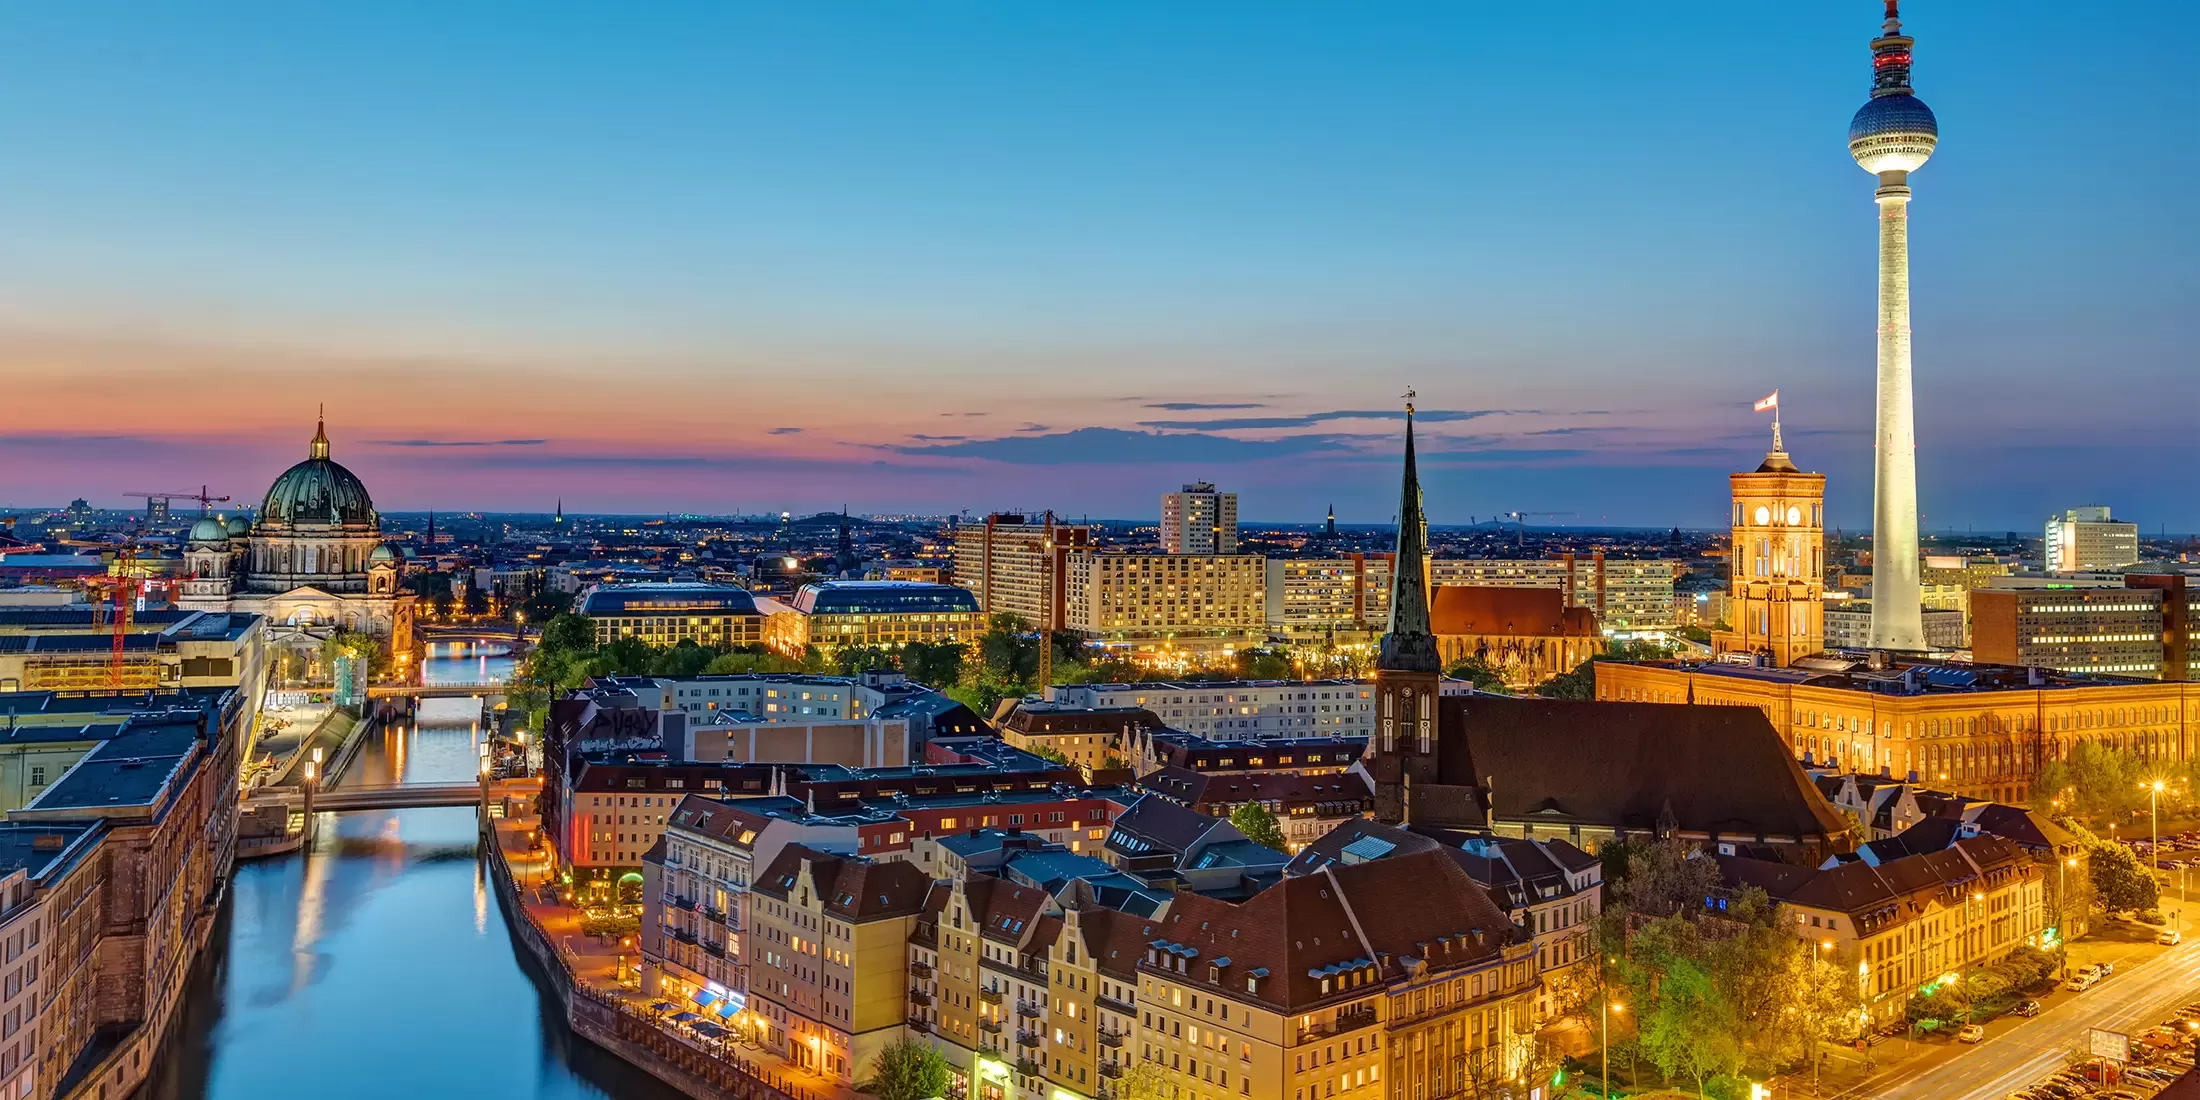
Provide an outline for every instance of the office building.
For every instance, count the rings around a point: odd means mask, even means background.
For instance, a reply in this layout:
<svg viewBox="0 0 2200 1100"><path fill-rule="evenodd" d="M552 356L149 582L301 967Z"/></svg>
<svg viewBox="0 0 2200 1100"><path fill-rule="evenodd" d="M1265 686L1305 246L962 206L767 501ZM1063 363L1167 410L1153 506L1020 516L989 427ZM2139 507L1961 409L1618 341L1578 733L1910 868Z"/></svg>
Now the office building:
<svg viewBox="0 0 2200 1100"><path fill-rule="evenodd" d="M1327 735L1364 737L1373 730L1372 683L1357 678L1301 681L1242 681L1059 684L1049 691L1050 700L1065 707L1101 709L1143 709L1151 712L1166 726L1206 738L1246 740ZM1471 690L1471 686L1454 681L1450 690Z"/></svg>
<svg viewBox="0 0 2200 1100"><path fill-rule="evenodd" d="M798 590L783 612L772 615L766 625L767 644L787 655L800 655L808 645L828 650L842 646L899 647L913 642L956 644L975 640L987 628L975 596L966 589L947 585L895 580L842 580L809 583Z"/></svg>
<svg viewBox="0 0 2200 1100"><path fill-rule="evenodd" d="M1209 482L1185 484L1181 491L1164 494L1162 498L1160 533L1164 552L1170 554L1233 554L1237 548L1237 494L1221 493Z"/></svg>
<svg viewBox="0 0 2200 1100"><path fill-rule="evenodd" d="M1614 559L1598 549L1587 555L1565 552L1546 559L1432 559L1429 563L1430 582L1439 587L1461 586L1549 588L1562 590L1566 606L1591 610L1602 628L1615 632L1662 630L1681 625L1674 609L1675 583L1685 571L1684 563L1669 559Z"/></svg>
<svg viewBox="0 0 2200 1100"><path fill-rule="evenodd" d="M1872 600L1868 599L1829 599L1825 600L1822 614L1824 648L1830 650L1860 650L1869 648ZM1965 614L1962 610L1927 606L1921 610L1921 621L1928 645L1935 650L1957 650L1966 646Z"/></svg>
<svg viewBox="0 0 2200 1100"><path fill-rule="evenodd" d="M1827 657L1794 669L1761 668L1714 662L1598 662L1596 670L1598 700L1708 704L1713 710L1744 706L1760 712L1798 760L1835 761L1852 770L1921 775L1927 783L1969 797L2015 803L2025 801L2043 762L2066 758L2076 743L2082 740L2160 760L2189 760L2200 747L2200 687L2103 676L2067 674L2044 668L1946 662L1918 657L1876 661Z"/></svg>
<svg viewBox="0 0 2200 1100"><path fill-rule="evenodd" d="M971 592L985 615L1014 614L1036 627L1057 628L1064 626L1064 558L1074 549L1090 546L1091 531L1086 527L1057 523L1050 512L1034 523L1022 514L996 513L988 516L983 524L967 524L955 528L953 578L956 585Z"/></svg>
<svg viewBox="0 0 2200 1100"><path fill-rule="evenodd" d="M1799 470L1785 451L1776 420L1772 448L1754 472L1731 474L1730 579L1726 619L1729 629L1712 633L1713 653L1761 657L1782 668L1826 648L1824 616L1823 504L1825 476Z"/></svg>
<svg viewBox="0 0 2200 1100"><path fill-rule="evenodd" d="M1973 653L1978 661L2015 665L2035 665L2071 673L2102 673L2149 679L2165 679L2164 590L2144 588L1984 588L1971 593L1974 626Z"/></svg>
<svg viewBox="0 0 2200 1100"><path fill-rule="evenodd" d="M2137 524L2113 521L2109 506L2086 506L2068 510L2047 520L2044 536L2044 569L2051 573L2067 573L2120 570L2140 561Z"/></svg>
<svg viewBox="0 0 2200 1100"><path fill-rule="evenodd" d="M594 619L600 642L631 636L661 647L688 641L711 648L765 644L767 617L785 610L785 605L733 585L693 582L598 583L582 592L576 600L576 611Z"/></svg>

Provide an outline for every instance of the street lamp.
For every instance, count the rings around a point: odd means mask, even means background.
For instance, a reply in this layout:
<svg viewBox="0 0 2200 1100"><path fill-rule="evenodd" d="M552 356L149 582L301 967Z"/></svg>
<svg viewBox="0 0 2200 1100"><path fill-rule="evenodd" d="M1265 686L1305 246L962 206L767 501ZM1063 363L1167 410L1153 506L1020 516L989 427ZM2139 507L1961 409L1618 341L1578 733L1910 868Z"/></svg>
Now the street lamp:
<svg viewBox="0 0 2200 1100"><path fill-rule="evenodd" d="M2158 804L2160 795L2167 789L2164 781L2157 779L2149 783L2142 783L2142 788L2148 792L2150 804L2150 820L2152 839L2148 855L2148 872L2150 881L2154 881L2161 862L2160 853ZM2156 906L2159 907L2159 895Z"/></svg>
<svg viewBox="0 0 2200 1100"><path fill-rule="evenodd" d="M1815 1038L1811 1044L1810 1054L1813 1071L1813 1091L1818 1089L1820 1066L1823 1056L1821 1045ZM1817 975L1821 951L1830 950L1834 946L1831 941L1820 940L1812 943L1812 968L1809 977L1814 981ZM1804 1012L1808 1013L1810 1006L1806 1003ZM1806 984L1806 997L1808 988Z"/></svg>
<svg viewBox="0 0 2200 1100"><path fill-rule="evenodd" d="M1612 1004L1607 999L1600 1014L1600 1056L1601 1060L1600 1087L1604 1096L1608 1097L1612 1094L1609 1078L1608 1036L1609 1016L1614 1011L1626 1012L1627 1008L1624 1004Z"/></svg>

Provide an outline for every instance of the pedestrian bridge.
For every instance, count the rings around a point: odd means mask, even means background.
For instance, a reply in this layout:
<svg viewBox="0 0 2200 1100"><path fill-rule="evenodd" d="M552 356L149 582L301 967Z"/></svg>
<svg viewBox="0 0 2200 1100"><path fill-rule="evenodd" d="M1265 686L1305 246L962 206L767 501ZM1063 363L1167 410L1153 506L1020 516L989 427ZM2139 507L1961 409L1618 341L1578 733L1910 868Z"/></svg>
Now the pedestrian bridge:
<svg viewBox="0 0 2200 1100"><path fill-rule="evenodd" d="M441 683L430 685L391 684L370 686L367 693L369 698L411 697L416 698L455 698L503 694L509 689L505 681L481 681L462 683Z"/></svg>
<svg viewBox="0 0 2200 1100"><path fill-rule="evenodd" d="M473 806L482 801L482 786L478 783L436 784L401 784L344 785L315 791L311 804L315 812L334 812L415 808ZM539 779L492 781L487 794L492 801L507 797L530 797L540 791ZM280 788L270 790L295 809L303 809L303 792L297 788Z"/></svg>

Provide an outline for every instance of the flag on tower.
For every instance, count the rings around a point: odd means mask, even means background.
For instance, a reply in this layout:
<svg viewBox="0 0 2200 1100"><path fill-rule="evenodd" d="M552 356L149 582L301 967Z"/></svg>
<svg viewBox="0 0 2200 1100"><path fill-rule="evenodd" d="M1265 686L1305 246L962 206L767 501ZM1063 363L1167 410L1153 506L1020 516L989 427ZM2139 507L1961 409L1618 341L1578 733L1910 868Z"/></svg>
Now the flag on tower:
<svg viewBox="0 0 2200 1100"><path fill-rule="evenodd" d="M1779 394L1777 390L1754 403L1754 411L1760 412L1777 409L1779 404Z"/></svg>

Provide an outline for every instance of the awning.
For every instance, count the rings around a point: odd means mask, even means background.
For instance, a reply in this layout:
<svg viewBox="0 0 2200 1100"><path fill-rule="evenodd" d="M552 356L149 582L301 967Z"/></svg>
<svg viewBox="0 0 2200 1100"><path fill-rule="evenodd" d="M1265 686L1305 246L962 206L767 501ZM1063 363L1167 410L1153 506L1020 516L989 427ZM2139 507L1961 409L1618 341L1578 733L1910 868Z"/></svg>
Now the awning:
<svg viewBox="0 0 2200 1100"><path fill-rule="evenodd" d="M699 989L693 994L692 1001L699 1006L708 1006L717 996L713 991L706 989Z"/></svg>
<svg viewBox="0 0 2200 1100"><path fill-rule="evenodd" d="M729 1018L734 1015L740 1010L730 998L719 1001L716 1011L717 1015L722 1018Z"/></svg>
<svg viewBox="0 0 2200 1100"><path fill-rule="evenodd" d="M676 1007L673 1002L665 1001L659 1001L651 1004L651 1010L661 1013Z"/></svg>
<svg viewBox="0 0 2200 1100"><path fill-rule="evenodd" d="M675 1022L684 1023L694 1021L700 1018L694 1013L684 1011L674 1015L672 1018Z"/></svg>

